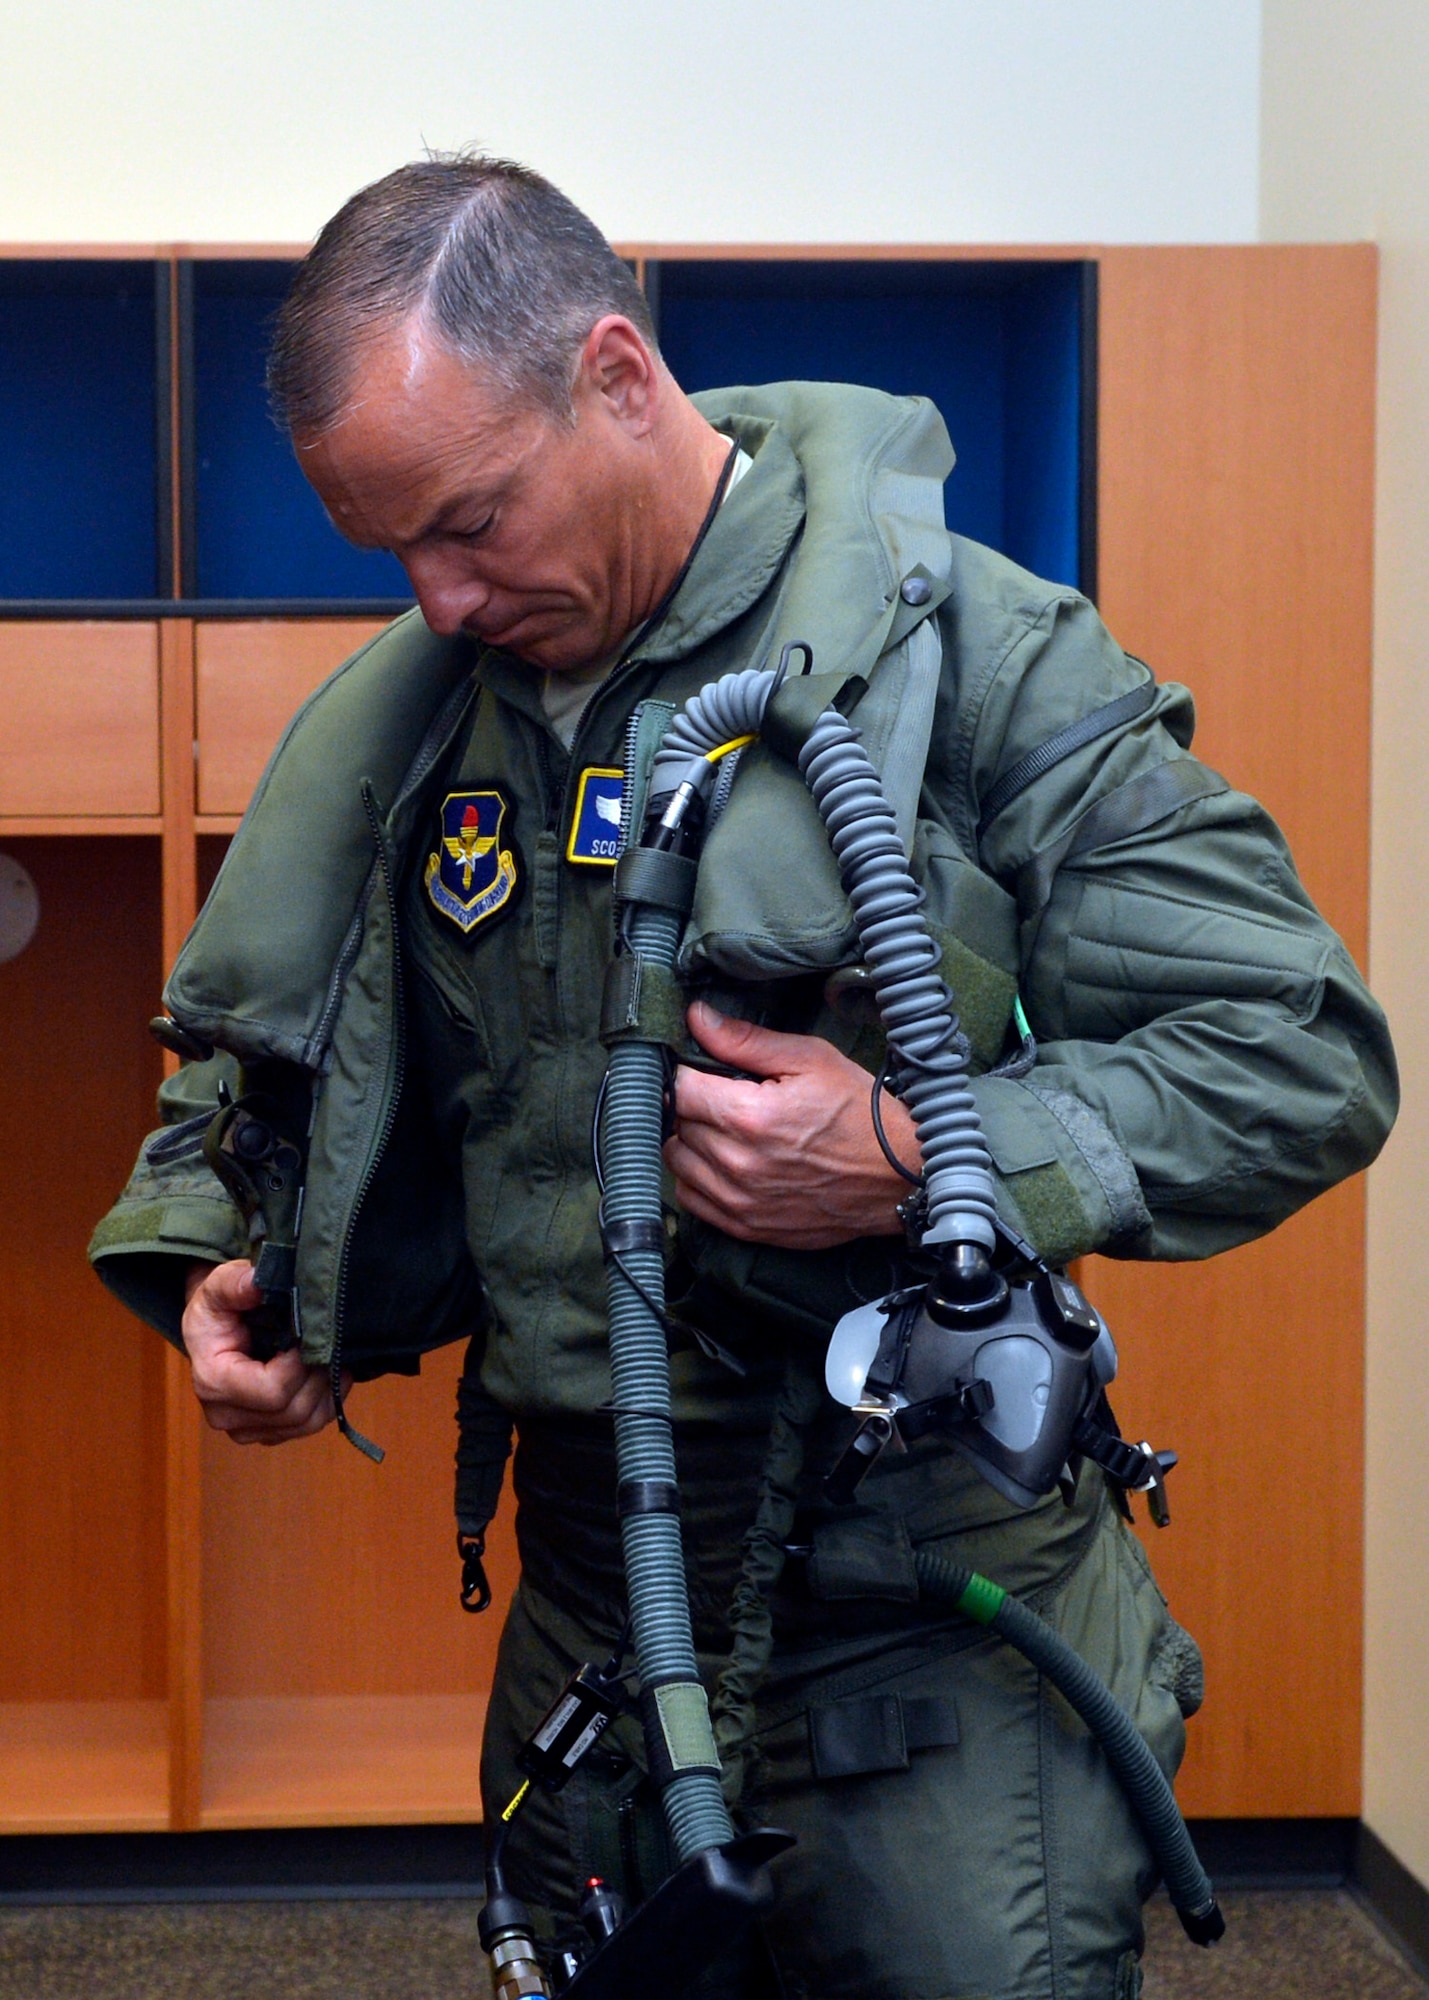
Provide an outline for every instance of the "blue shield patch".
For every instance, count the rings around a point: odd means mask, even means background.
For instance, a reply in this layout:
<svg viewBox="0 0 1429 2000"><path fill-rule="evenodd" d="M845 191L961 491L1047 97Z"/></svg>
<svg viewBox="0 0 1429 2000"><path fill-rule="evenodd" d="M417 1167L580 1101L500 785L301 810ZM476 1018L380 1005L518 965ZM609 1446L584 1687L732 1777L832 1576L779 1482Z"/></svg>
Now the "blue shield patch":
<svg viewBox="0 0 1429 2000"><path fill-rule="evenodd" d="M516 889L518 878L515 854L501 844L508 803L499 790L491 789L448 794L441 807L441 830L438 848L428 858L424 875L426 889L433 906L466 936L505 907Z"/></svg>
<svg viewBox="0 0 1429 2000"><path fill-rule="evenodd" d="M591 766L580 773L566 857L572 863L613 867L618 857L621 810L624 780L622 770Z"/></svg>

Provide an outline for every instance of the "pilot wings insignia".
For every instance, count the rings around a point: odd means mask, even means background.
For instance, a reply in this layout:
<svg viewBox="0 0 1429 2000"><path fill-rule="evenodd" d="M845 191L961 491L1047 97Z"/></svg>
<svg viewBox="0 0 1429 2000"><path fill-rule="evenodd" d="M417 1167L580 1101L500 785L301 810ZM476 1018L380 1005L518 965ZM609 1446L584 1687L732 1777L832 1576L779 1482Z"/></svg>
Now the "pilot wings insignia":
<svg viewBox="0 0 1429 2000"><path fill-rule="evenodd" d="M462 869L464 887L469 891L472 885L476 863L485 859L496 844L496 835L482 836L477 808L469 803L465 808L457 838L443 836L443 845L451 857Z"/></svg>
<svg viewBox="0 0 1429 2000"><path fill-rule="evenodd" d="M498 789L450 793L442 804L439 846L428 857L423 878L432 907L452 922L464 936L497 914L510 900L519 880L515 854L500 844L509 803Z"/></svg>

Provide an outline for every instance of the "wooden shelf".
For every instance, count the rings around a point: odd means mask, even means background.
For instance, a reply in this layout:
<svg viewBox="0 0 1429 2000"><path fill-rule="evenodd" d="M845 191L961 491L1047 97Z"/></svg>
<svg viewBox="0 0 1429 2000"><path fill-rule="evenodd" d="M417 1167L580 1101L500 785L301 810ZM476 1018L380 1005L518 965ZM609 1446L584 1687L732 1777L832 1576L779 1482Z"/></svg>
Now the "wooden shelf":
<svg viewBox="0 0 1429 2000"><path fill-rule="evenodd" d="M486 1701L484 1695L424 1695L273 1697L212 1699L205 1706L206 1757L200 1825L205 1828L476 1822L481 1819L479 1770Z"/></svg>
<svg viewBox="0 0 1429 2000"><path fill-rule="evenodd" d="M155 1831L169 1825L167 1705L161 1700L0 1702L0 1833L15 1834L99 1831Z"/></svg>
<svg viewBox="0 0 1429 2000"><path fill-rule="evenodd" d="M32 815L0 813L0 837L83 836L161 835L164 830L164 819L158 815L124 815L102 814L91 816L60 814L40 814Z"/></svg>

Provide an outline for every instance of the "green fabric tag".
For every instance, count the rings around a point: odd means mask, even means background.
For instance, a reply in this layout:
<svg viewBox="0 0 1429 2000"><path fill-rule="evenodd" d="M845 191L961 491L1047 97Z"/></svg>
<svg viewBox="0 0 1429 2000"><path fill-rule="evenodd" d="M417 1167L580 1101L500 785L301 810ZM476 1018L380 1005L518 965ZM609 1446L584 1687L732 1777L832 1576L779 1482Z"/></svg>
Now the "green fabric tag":
<svg viewBox="0 0 1429 2000"><path fill-rule="evenodd" d="M666 1748L673 1772L696 1768L719 1769L719 1762L709 1717L708 1704L704 1688L696 1683L681 1682L655 1689L655 1701Z"/></svg>
<svg viewBox="0 0 1429 2000"><path fill-rule="evenodd" d="M1017 976L970 949L960 937L926 919L929 932L942 951L941 973L951 992L961 1028L968 1037L977 1071L984 1072L998 1061L1017 998Z"/></svg>
<svg viewBox="0 0 1429 2000"><path fill-rule="evenodd" d="M666 1044L680 1054L688 1045L685 1017L687 997L672 972L658 962L632 953L612 960L607 969L602 1001L600 1039L607 1047L620 1040L632 1039Z"/></svg>
<svg viewBox="0 0 1429 2000"><path fill-rule="evenodd" d="M1025 1234L1048 1263L1060 1266L1095 1247L1095 1234L1072 1176L1059 1161L1008 1175L1005 1182L1023 1223Z"/></svg>

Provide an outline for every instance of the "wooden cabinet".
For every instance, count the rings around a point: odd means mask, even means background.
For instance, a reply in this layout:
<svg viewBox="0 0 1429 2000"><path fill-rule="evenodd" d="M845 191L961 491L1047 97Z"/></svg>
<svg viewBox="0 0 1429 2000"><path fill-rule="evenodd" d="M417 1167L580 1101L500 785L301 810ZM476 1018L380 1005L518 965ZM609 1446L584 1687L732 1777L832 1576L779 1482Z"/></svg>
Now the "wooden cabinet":
<svg viewBox="0 0 1429 2000"><path fill-rule="evenodd" d="M477 1816L476 1755L497 1624L459 1612L449 1495L456 1352L430 1356L421 1377L360 1388L356 1419L389 1449L378 1469L331 1435L278 1452L237 1452L202 1428L180 1359L123 1315L83 1266L83 1244L148 1127L161 1058L144 1031L163 978L284 721L315 684L405 601L401 576L343 548L267 423L261 389L262 326L284 283L284 259L152 256L0 263L0 346L22 358L61 329L76 402L8 389L0 487L38 481L40 532L6 546L0 584L0 840L36 877L43 917L33 946L0 970L1 1124L8 1152L0 1309L0 1566L0 1830L452 1820ZM1289 832L1308 886L1360 955L1365 946L1374 259L1368 249L1324 247L1070 252L633 250L674 369L691 386L804 373L931 390L947 409L961 460L948 489L952 523L1095 595L1121 641L1199 697L1202 754L1272 808ZM1220 1815L1352 1814L1358 1810L1363 1199L1354 1184L1327 1197L1270 1240L1204 1266L1088 1265L1123 1352L1117 1407L1130 1431L1180 1448L1170 1532L1151 1537L1160 1578L1208 1654L1209 1692L1181 1789L1188 1811ZM88 445L114 327L109 429L97 472ZM505 1519L493 1538L498 1588L510 1591L515 1561ZM36 445L30 402L56 427L53 454ZM129 523L86 525L111 491Z"/></svg>

